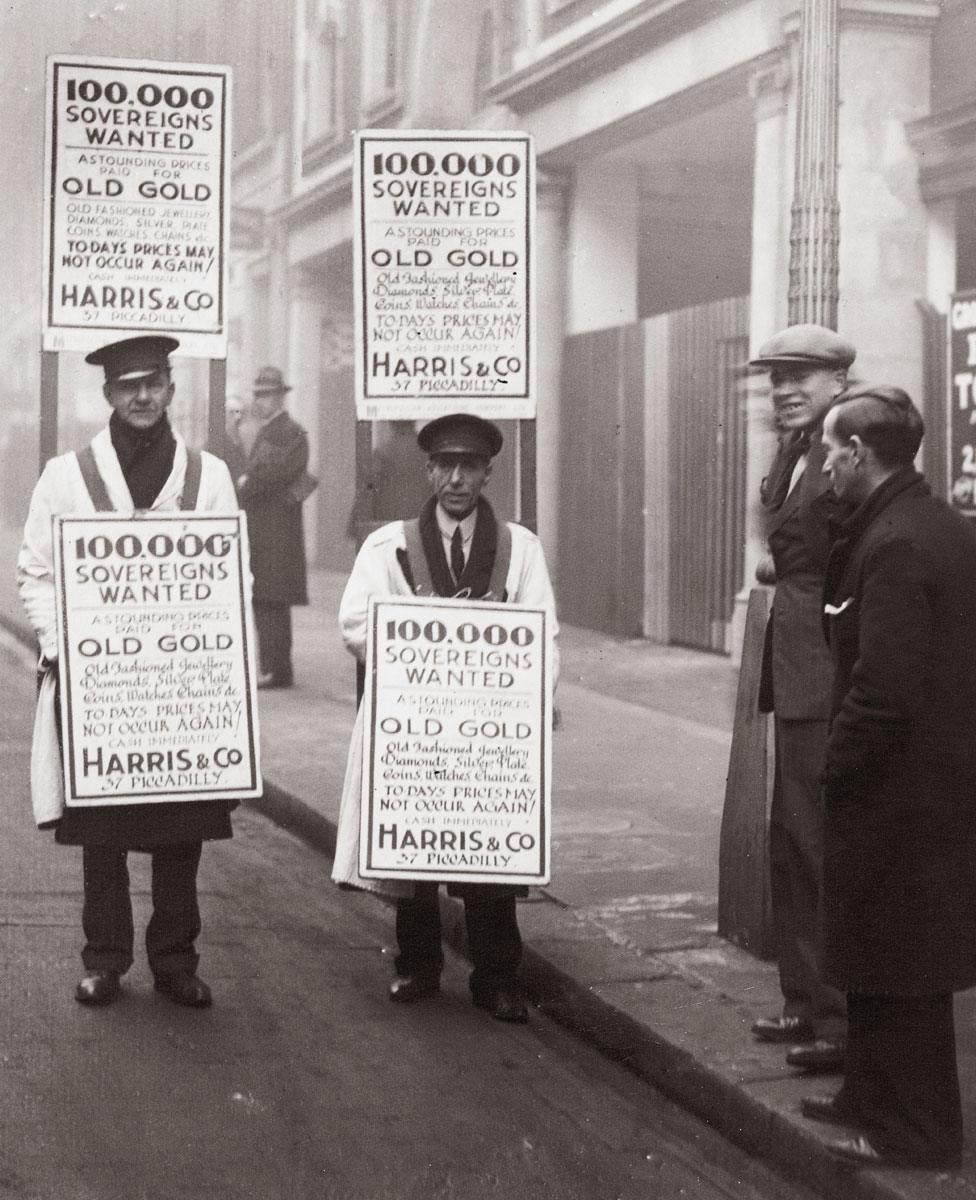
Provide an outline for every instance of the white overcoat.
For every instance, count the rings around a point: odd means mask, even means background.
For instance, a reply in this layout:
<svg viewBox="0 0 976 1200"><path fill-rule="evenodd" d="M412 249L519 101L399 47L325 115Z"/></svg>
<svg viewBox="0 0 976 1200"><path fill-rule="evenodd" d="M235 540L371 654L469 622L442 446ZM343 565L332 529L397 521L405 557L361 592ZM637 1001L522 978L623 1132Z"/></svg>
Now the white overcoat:
<svg viewBox="0 0 976 1200"><path fill-rule="evenodd" d="M34 488L17 563L18 588L29 620L37 636L42 659L52 663L58 658L58 633L54 577L53 517L60 515L94 515L95 509L74 453L68 453L49 460ZM35 820L40 825L59 818L63 809L63 786L54 712L54 674L46 671L39 692L32 745L31 788ZM230 473L222 460L206 452L201 454L201 476L195 512L236 513L239 507ZM122 516L134 516L135 508L106 426L91 442L95 461L114 509ZM174 430L176 445L173 467L150 511L165 512L179 510L186 475L187 451L185 440Z"/></svg>
<svg viewBox="0 0 976 1200"><path fill-rule="evenodd" d="M395 521L371 533L361 547L340 602L339 623L345 645L361 663L365 663L369 599L373 597L388 599L413 596L413 592L399 564L397 552L406 549L403 521ZM363 711L360 705L351 739L340 808L336 849L332 877L336 883L392 896L410 896L413 890L412 881L365 879L358 872L363 758ZM558 630L554 596L541 543L531 531L515 523L508 523L512 541L511 557L505 587L509 602L544 609L555 640ZM554 641L553 667L555 680L558 675L558 649Z"/></svg>

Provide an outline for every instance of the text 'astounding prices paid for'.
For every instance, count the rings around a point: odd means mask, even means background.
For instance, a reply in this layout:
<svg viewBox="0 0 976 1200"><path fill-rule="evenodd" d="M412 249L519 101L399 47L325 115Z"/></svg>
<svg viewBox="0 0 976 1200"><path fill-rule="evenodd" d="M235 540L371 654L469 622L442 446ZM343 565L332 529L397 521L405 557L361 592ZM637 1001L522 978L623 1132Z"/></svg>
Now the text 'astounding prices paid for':
<svg viewBox="0 0 976 1200"><path fill-rule="evenodd" d="M178 336L184 353L213 358L226 357L225 310L229 204L229 73L228 68L56 55L48 60L47 86L44 248L44 350L89 350L105 342L107 333L164 333Z"/></svg>
<svg viewBox="0 0 976 1200"><path fill-rule="evenodd" d="M536 197L532 140L523 133L376 131L361 131L356 138L354 170L357 417L362 420L431 418L462 409L493 420L534 418L533 232Z"/></svg>
<svg viewBox="0 0 976 1200"><path fill-rule="evenodd" d="M59 615L61 709L66 803L71 806L252 797L261 794L253 648L249 636L244 580L249 559L243 515L205 516L174 514L135 519L112 517L60 517L56 519L56 581Z"/></svg>
<svg viewBox="0 0 976 1200"><path fill-rule="evenodd" d="M371 601L368 627L360 872L363 876L544 885L550 878L552 677L553 650L545 611L513 605L444 600Z"/></svg>

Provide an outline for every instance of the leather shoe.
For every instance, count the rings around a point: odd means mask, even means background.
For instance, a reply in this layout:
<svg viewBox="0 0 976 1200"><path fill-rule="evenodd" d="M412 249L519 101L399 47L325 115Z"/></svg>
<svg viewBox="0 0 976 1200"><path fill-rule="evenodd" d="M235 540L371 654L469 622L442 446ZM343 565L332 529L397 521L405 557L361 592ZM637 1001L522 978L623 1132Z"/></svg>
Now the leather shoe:
<svg viewBox="0 0 976 1200"><path fill-rule="evenodd" d="M197 1008L206 1008L212 1004L211 988L194 974L182 972L170 976L156 977L154 987L178 1005Z"/></svg>
<svg viewBox="0 0 976 1200"><path fill-rule="evenodd" d="M945 1157L915 1158L888 1150L880 1150L864 1135L827 1142L827 1147L830 1152L853 1164L865 1166L951 1171L958 1170L961 1165L961 1155Z"/></svg>
<svg viewBox="0 0 976 1200"><path fill-rule="evenodd" d="M439 992L440 983L438 976L412 975L395 977L389 986L389 997L392 1002L406 1004L412 1003L433 995Z"/></svg>
<svg viewBox="0 0 976 1200"><path fill-rule="evenodd" d="M845 1062L845 1043L824 1039L817 1039L810 1043L793 1047L786 1053L786 1061L789 1066L799 1069L808 1074L836 1074L843 1071Z"/></svg>
<svg viewBox="0 0 976 1200"><path fill-rule="evenodd" d="M857 1127L863 1124L855 1115L847 1103L838 1094L833 1096L823 1095L815 1095L803 1097L800 1104L801 1113L805 1117L816 1121L830 1124L847 1125Z"/></svg>
<svg viewBox="0 0 976 1200"><path fill-rule="evenodd" d="M750 1027L753 1034L759 1041L775 1043L797 1043L813 1041L815 1037L813 1026L807 1018L794 1016L781 1016L770 1018L760 1018Z"/></svg>
<svg viewBox="0 0 976 1200"><path fill-rule="evenodd" d="M291 679L285 679L272 673L262 673L257 676L256 686L258 690L281 689L291 687L293 682Z"/></svg>
<svg viewBox="0 0 976 1200"><path fill-rule="evenodd" d="M522 991L504 988L499 988L490 1004L485 1005L493 1018L510 1023L528 1023L528 1010L525 998Z"/></svg>
<svg viewBox="0 0 976 1200"><path fill-rule="evenodd" d="M91 1006L98 1006L110 1004L119 997L120 990L119 973L113 970L101 970L90 972L84 976L76 986L75 998L79 1003Z"/></svg>

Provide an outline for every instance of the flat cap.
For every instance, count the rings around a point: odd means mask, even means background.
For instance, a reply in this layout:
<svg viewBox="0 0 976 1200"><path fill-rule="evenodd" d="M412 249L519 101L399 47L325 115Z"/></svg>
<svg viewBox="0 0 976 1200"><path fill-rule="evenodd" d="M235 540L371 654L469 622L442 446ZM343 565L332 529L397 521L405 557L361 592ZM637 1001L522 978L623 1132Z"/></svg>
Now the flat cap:
<svg viewBox="0 0 976 1200"><path fill-rule="evenodd" d="M778 332L761 346L756 357L750 360L749 366L768 369L774 366L809 366L815 368L847 369L857 356L854 345L826 327L815 324L796 324Z"/></svg>
<svg viewBox="0 0 976 1200"><path fill-rule="evenodd" d="M503 435L495 424L472 414L456 413L437 418L420 429L417 439L419 446L429 454L446 453L465 453L476 454L489 459L497 455L503 445Z"/></svg>
<svg viewBox="0 0 976 1200"><path fill-rule="evenodd" d="M129 338L100 347L86 355L85 361L90 364L103 367L107 381L125 381L143 378L169 367L168 355L180 346L178 340L169 336L148 335Z"/></svg>
<svg viewBox="0 0 976 1200"><path fill-rule="evenodd" d="M291 390L291 386L285 383L282 371L278 367L268 366L260 369L255 378L253 386L254 395L282 394Z"/></svg>

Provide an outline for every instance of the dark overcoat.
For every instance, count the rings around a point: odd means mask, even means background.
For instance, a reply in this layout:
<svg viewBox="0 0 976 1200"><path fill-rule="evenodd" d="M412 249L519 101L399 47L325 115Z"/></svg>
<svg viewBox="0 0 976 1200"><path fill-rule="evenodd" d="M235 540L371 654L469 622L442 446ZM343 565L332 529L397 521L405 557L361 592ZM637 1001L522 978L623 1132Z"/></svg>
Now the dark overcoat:
<svg viewBox="0 0 976 1200"><path fill-rule="evenodd" d="M254 602L287 606L307 604L306 565L301 504L289 495L290 488L303 476L308 464L309 448L306 431L283 410L261 427L256 436L246 463L243 484L237 488L241 505L247 516L250 547Z"/></svg>
<svg viewBox="0 0 976 1200"><path fill-rule="evenodd" d="M976 984L976 537L968 521L932 495L925 480L908 466L887 479L836 531L825 580L825 624L836 665L832 720L824 772L824 968L829 983L870 995L923 995L961 990Z"/></svg>

